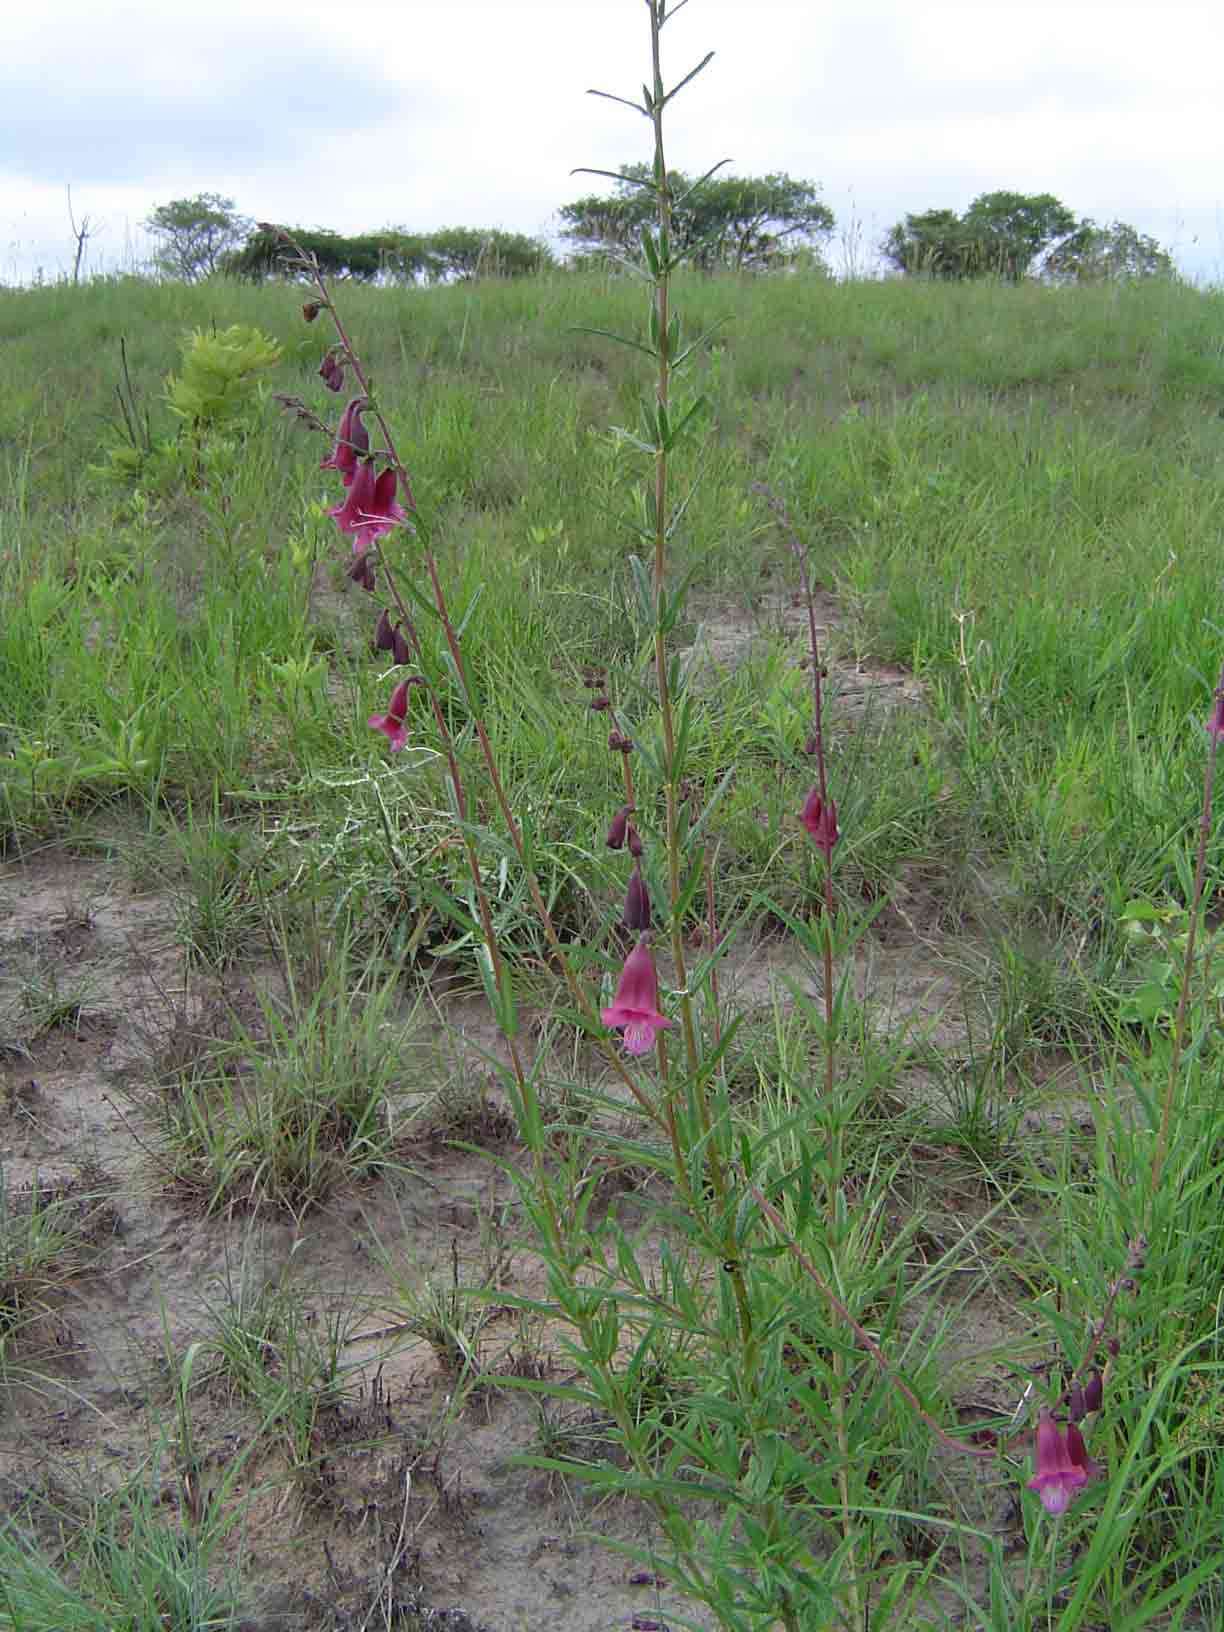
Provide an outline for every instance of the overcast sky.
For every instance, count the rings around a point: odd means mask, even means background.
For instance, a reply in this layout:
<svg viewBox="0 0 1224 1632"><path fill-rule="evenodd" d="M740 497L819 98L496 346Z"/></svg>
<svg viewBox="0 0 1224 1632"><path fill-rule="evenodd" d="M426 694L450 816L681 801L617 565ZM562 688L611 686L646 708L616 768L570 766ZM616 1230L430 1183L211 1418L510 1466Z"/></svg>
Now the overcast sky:
<svg viewBox="0 0 1224 1632"><path fill-rule="evenodd" d="M0 92L0 282L61 275L73 264L66 195L99 228L89 247L92 270L131 265L150 252L140 224L154 204L204 191L224 193L249 217L346 231L462 224L553 234L557 206L601 184L568 174L578 164L608 168L649 155L647 122L585 92L589 86L632 97L648 71L648 14L644 0L237 0L49 0L36 7L5 0ZM1127 220L1162 242L1188 275L1224 284L1224 4L979 1L959 6L916 0L691 0L664 31L664 71L670 84L712 49L715 60L669 110L669 164L697 171L726 156L740 175L782 170L817 183L840 223L828 251L837 268L856 243L858 257L907 211L964 207L981 191L1052 192L1078 216Z"/></svg>

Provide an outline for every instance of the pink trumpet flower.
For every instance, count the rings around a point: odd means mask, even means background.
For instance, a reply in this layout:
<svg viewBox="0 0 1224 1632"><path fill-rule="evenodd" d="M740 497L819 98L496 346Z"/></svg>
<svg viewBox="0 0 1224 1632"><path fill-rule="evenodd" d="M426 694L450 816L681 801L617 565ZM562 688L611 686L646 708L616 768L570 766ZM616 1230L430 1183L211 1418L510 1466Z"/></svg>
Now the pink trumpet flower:
<svg viewBox="0 0 1224 1632"><path fill-rule="evenodd" d="M408 736L405 724L410 687L408 681L402 681L393 689L386 714L369 716L368 726L384 733L387 737L392 751L397 753L407 744Z"/></svg>
<svg viewBox="0 0 1224 1632"><path fill-rule="evenodd" d="M1047 1513L1056 1517L1064 1513L1075 1496L1100 1470L1088 1457L1082 1436L1074 1424L1069 1424L1065 1438L1049 1410L1043 1410L1036 1431L1035 1472L1026 1487L1037 1492Z"/></svg>
<svg viewBox="0 0 1224 1632"><path fill-rule="evenodd" d="M388 467L375 477L372 461L360 459L347 498L328 512L342 531L352 535L354 553L363 553L378 538L397 524L408 521L407 513L395 500L397 481L395 469Z"/></svg>
<svg viewBox="0 0 1224 1632"><path fill-rule="evenodd" d="M612 1005L601 1010L601 1020L606 1027L622 1030L625 1049L629 1054L640 1055L650 1051L657 1030L674 1027L675 1022L663 1016L658 1010L658 986L654 962L648 941L643 937L626 959Z"/></svg>

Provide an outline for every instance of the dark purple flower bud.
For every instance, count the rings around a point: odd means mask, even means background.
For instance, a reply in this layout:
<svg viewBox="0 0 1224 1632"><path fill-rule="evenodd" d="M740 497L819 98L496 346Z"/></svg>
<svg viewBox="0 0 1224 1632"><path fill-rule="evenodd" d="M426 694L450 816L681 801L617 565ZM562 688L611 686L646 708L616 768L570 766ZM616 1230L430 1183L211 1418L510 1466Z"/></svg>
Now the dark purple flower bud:
<svg viewBox="0 0 1224 1632"><path fill-rule="evenodd" d="M368 451L370 441L369 432L362 419L367 403L367 398L359 397L351 399L343 413L338 427L336 443L331 453L320 462L320 468L340 471L346 488L353 484L356 475L359 454Z"/></svg>
<svg viewBox="0 0 1224 1632"><path fill-rule="evenodd" d="M813 789L806 800L800 819L816 845L824 852L827 861L831 861L832 851L840 836L837 821L836 804L831 800L825 803L817 789Z"/></svg>
<svg viewBox="0 0 1224 1632"><path fill-rule="evenodd" d="M634 746L632 739L624 735L618 730L613 730L608 736L608 746L611 751L625 753L631 752Z"/></svg>
<svg viewBox="0 0 1224 1632"><path fill-rule="evenodd" d="M640 858L643 851L642 839L635 826L630 822L627 832L626 842L630 855L635 859Z"/></svg>
<svg viewBox="0 0 1224 1632"><path fill-rule="evenodd" d="M1111 1337L1107 1343L1107 1350L1111 1357L1116 1358L1120 1355L1120 1345L1119 1340L1115 1337Z"/></svg>
<svg viewBox="0 0 1224 1632"><path fill-rule="evenodd" d="M635 866L628 883L622 919L625 928L640 932L650 930L652 921L652 912L649 892L639 868Z"/></svg>
<svg viewBox="0 0 1224 1632"><path fill-rule="evenodd" d="M1094 1370L1090 1373L1083 1390L1085 1410L1090 1413L1100 1411L1103 1401L1103 1380L1099 1371Z"/></svg>
<svg viewBox="0 0 1224 1632"><path fill-rule="evenodd" d="M605 695L595 696L590 702L589 706L592 711L601 712L607 711L611 706L609 698Z"/></svg>
<svg viewBox="0 0 1224 1632"><path fill-rule="evenodd" d="M394 662L399 665L407 665L411 660L412 654L410 646L399 625L397 625L392 635L392 649Z"/></svg>
<svg viewBox="0 0 1224 1632"><path fill-rule="evenodd" d="M393 649L393 633L388 611L384 608L381 613L376 629L374 644L374 651L389 651Z"/></svg>
<svg viewBox="0 0 1224 1632"><path fill-rule="evenodd" d="M614 817L608 829L605 842L607 847L614 850L621 850L624 846L632 807L624 804L618 811Z"/></svg>
<svg viewBox="0 0 1224 1632"><path fill-rule="evenodd" d="M1067 1395L1067 1409L1069 1418L1073 1422L1080 1422L1087 1413L1088 1409L1085 1399L1085 1390L1077 1383L1072 1386Z"/></svg>
<svg viewBox="0 0 1224 1632"><path fill-rule="evenodd" d="M343 389L344 379L344 371L343 364L336 358L335 354L329 351L324 357L318 372L326 387L333 392L338 392Z"/></svg>
<svg viewBox="0 0 1224 1632"><path fill-rule="evenodd" d="M376 587L376 580L373 564L367 552L363 552L354 559L346 574L351 581L370 592L374 591Z"/></svg>

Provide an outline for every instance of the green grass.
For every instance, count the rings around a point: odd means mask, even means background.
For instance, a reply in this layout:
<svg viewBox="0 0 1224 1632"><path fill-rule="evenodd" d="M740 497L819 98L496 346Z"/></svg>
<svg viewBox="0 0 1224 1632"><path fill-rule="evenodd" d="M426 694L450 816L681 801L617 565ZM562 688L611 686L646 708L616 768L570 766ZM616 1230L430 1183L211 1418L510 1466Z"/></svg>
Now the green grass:
<svg viewBox="0 0 1224 1632"><path fill-rule="evenodd" d="M708 832L720 925L735 930L742 973L788 952L792 991L746 1017L715 1077L714 1100L823 1273L946 1423L958 1388L943 1355L975 1297L1007 1304L1017 1368L1040 1364L1043 1389L1072 1368L1138 1228L1151 1238L1149 1264L1120 1305L1120 1343L1092 1447L1111 1473L1053 1532L1028 1499L1022 1565L974 1525L927 1436L788 1256L753 1251L773 1403L753 1432L786 1452L746 1473L729 1437L730 1312L696 1240L665 1211L676 1257L644 1272L595 1178L614 1169L662 1183L670 1156L631 1126L581 1042L483 777L470 712L427 612L420 638L474 801L469 828L537 1056L555 1174L624 1347L619 1395L589 1374L590 1428L630 1420L656 1466L680 1480L698 1441L718 1490L775 1489L810 1549L813 1604L837 1602L838 1565L824 1517L844 1507L843 1466L881 1627L940 1626L937 1589L959 1595L974 1627L1212 1626L1218 1620L1224 1414L1216 1291L1224 1276L1215 999L1197 1000L1163 1185L1151 1192L1151 1152L1168 1062L1168 1017L1140 1025L1124 1009L1144 967L1121 919L1133 898L1176 909L1189 895L1211 692L1224 644L1219 602L1224 298L1171 284L1095 289L681 278L676 293L689 333L714 329L691 378L710 398L704 434L675 460L677 494L701 477L673 546L673 576L692 575L675 648L708 623L759 631L740 666L692 668L688 773L694 814L732 773ZM284 348L270 385L329 413L296 289L117 281L0 294L0 332L12 385L0 410L0 841L12 866L52 849L115 849L168 904L167 932L195 969L223 981L280 960L256 1018L229 1018L133 1101L154 1161L207 1215L249 1210L305 1217L347 1184L411 1184L415 1108L450 1079L439 1061L404 1094L403 1020L431 974L479 990L475 907L433 719L414 695L409 749L393 759L365 721L389 695L369 600L346 581L319 444L262 397L197 463L166 459L135 488L99 476L115 440L120 337L155 439L174 433L162 393L185 331L252 323ZM629 567L644 470L608 427L635 425L642 359L576 328L635 329L644 297L631 280L560 276L421 291L343 289L344 315L377 381L433 531L478 703L561 937L606 984L619 968L621 863L602 843L621 775L582 672L598 665L645 764L656 747L651 635ZM788 541L756 483L782 499L820 583L839 598L828 751L843 837L837 853L839 969L879 970L897 945L942 988L945 1012L898 1013L883 984L842 994L841 1096L825 1102L813 856L796 818L808 785L808 679L779 623L794 585ZM161 1625L225 1624L196 1573L170 1605L152 1516L126 1513L134 1582L117 1582L112 1508L82 1521L74 1571L60 1572L17 1527L0 1532L0 1625L103 1625L68 1580L163 1607ZM291 1439L298 1463L340 1374L338 1358L278 1302L241 1295L217 1313L212 1349L261 1428ZM41 1202L3 1217L0 1342L77 1261L72 1221ZM407 1322L459 1372L471 1371L481 1306L457 1280L400 1287ZM49 965L28 962L6 1029L23 1048L79 1011L81 995ZM902 665L923 683L921 706L856 712L844 692L854 660ZM481 1089L446 1125L522 1172L531 1166ZM765 1542L704 1516L699 1551L714 1572L752 1571ZM984 1356L966 1392L1019 1397L1018 1373ZM820 1406L854 1378L845 1443ZM411 538L392 542L404 580L420 588ZM716 1010L703 992L698 1022L712 1038ZM644 864L661 900L659 849ZM1224 864L1213 828L1207 878Z"/></svg>

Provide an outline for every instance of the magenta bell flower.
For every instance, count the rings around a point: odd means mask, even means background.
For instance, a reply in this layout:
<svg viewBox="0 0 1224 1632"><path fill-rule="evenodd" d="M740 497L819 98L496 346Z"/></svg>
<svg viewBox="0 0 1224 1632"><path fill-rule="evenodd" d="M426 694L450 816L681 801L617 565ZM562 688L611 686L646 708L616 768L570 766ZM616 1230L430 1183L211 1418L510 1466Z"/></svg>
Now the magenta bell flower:
<svg viewBox="0 0 1224 1632"><path fill-rule="evenodd" d="M341 531L352 535L354 554L361 554L379 537L397 524L408 521L407 514L395 499L397 480L395 469L388 467L375 478L373 462L360 459L345 502L328 510Z"/></svg>
<svg viewBox="0 0 1224 1632"><path fill-rule="evenodd" d="M1075 1424L1069 1424L1065 1438L1049 1410L1043 1410L1036 1430L1035 1473L1026 1487L1037 1492L1048 1514L1059 1517L1067 1508L1074 1497L1101 1470L1088 1456L1082 1436Z"/></svg>
<svg viewBox="0 0 1224 1632"><path fill-rule="evenodd" d="M817 847L823 851L827 861L831 860L832 851L840 836L837 824L837 814L835 802L830 800L826 803L821 797L818 789L813 788L805 802L800 818L801 822L812 838Z"/></svg>
<svg viewBox="0 0 1224 1632"><path fill-rule="evenodd" d="M397 752L404 748L408 739L405 723L410 687L407 681L401 681L393 690L386 713L382 715L373 715L368 718L369 726L384 733L387 737L392 751Z"/></svg>
<svg viewBox="0 0 1224 1632"><path fill-rule="evenodd" d="M659 1013L657 976L649 943L643 937L626 959L612 1005L601 1010L601 1020L606 1027L622 1030L625 1049L629 1054L640 1055L650 1051L657 1030L673 1027L676 1023Z"/></svg>
<svg viewBox="0 0 1224 1632"><path fill-rule="evenodd" d="M345 486L350 486L356 474L359 454L367 451L369 447L369 433L361 418L366 406L366 399L362 397L352 398L346 407L339 423L336 443L330 455L320 461L320 469L333 469L340 472Z"/></svg>

